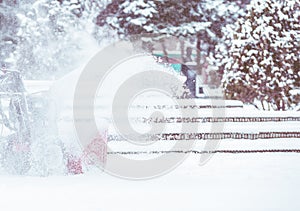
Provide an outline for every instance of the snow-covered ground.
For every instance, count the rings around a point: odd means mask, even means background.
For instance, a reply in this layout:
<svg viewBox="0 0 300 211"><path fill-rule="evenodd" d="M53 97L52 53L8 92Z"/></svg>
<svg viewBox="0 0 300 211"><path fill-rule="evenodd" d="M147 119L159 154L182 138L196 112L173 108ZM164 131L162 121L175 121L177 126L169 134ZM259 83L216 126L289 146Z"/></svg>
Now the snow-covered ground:
<svg viewBox="0 0 300 211"><path fill-rule="evenodd" d="M151 211L156 210L220 210L228 211L251 210L299 210L300 204L298 197L300 166L298 165L300 158L299 154L217 154L204 166L198 166L198 157L194 155L189 157L184 163L175 170L165 176L145 181L132 181L119 179L108 175L98 170L91 171L83 175L75 176L55 176L43 178L35 177L26 177L0 176L0 202L1 210L10 211L28 210L33 211L44 210L79 211L83 210L92 211L128 210L132 211L139 210Z"/></svg>
<svg viewBox="0 0 300 211"><path fill-rule="evenodd" d="M93 211L128 210L132 211L137 210L149 211L158 210L231 210L299 210L300 203L297 199L300 185L298 177L300 173L300 153L267 152L269 153L217 153L204 165L200 165L200 154L190 154L178 167L166 174L152 179L135 181L117 178L92 166L84 174L63 176L59 173L46 177L24 176L17 176L7 175L3 170L0 178L0 210L10 211L65 210L77 211L82 210ZM75 72L63 79L54 83L51 90L56 102L58 133L63 141L78 145L74 129L73 106L72 102L73 94L79 72ZM264 122L239 122L209 123L203 120L198 123L196 132L233 132L248 133L271 132L299 132L299 120L294 120L279 122L272 121ZM275 138L273 139L259 139L253 140L245 139L226 139L221 141L216 150L247 150L300 149L299 138ZM152 106L159 105L170 105L170 101L160 96L143 96L134 100L132 105L129 109L130 119L133 126L140 130L150 127L149 122L143 122L143 117L147 118L156 109L147 109ZM152 145L140 146L124 141L109 140L108 145L113 151L120 152L137 151L168 150L173 147L175 141L157 141ZM226 108L221 117L300 117L298 112L264 112L246 108ZM108 107L111 98L100 98L95 103L96 110L95 114L107 118L111 112ZM198 110L197 117L203 118L215 116L218 112L209 108ZM180 117L181 113L175 108L161 109L166 118ZM181 132L181 123L168 123L164 133ZM158 155L142 154L125 155L131 159L149 159ZM204 149L208 140L197 140L192 149L200 151ZM117 133L108 117L108 135L113 135ZM194 104L201 105L213 103L209 100L197 99ZM47 84L30 83L33 90ZM109 154L107 158L109 163L113 155ZM223 102L223 105L230 104L230 102ZM114 85L122 83L114 81ZM181 100L182 104L186 104L185 100ZM122 118L117 120L122 123ZM216 129L212 128L217 125Z"/></svg>

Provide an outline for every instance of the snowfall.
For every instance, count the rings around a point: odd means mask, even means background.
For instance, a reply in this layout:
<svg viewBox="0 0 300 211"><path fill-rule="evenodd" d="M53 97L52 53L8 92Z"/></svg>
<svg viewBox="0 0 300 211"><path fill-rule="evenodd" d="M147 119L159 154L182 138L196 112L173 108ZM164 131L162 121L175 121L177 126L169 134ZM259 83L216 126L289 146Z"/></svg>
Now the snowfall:
<svg viewBox="0 0 300 211"><path fill-rule="evenodd" d="M300 210L298 195L300 168L300 154L291 152L270 152L266 153L214 153L206 163L200 163L201 154L189 154L173 169L147 179L122 178L122 175L114 175L94 166L90 166L83 174L73 175L66 175L56 172L46 177L32 174L23 176L11 175L2 170L0 178L0 209L4 211L70 210L75 211L80 210L93 211L128 210L132 211L137 210L149 211L158 210L264 210ZM62 140L67 140L74 145L78 144L72 118L72 99L77 81L82 69L79 68L63 78L54 82L43 82L39 84L27 82L27 89L33 92L48 86L52 96L58 107L57 112L58 133ZM95 100L96 114L102 116L107 122L108 136L117 133L109 119L111 114L110 108L103 113L103 108L108 108L112 101L112 97L116 87L129 77L129 73L119 73L128 70L133 74L132 69L141 71L135 60L124 62L114 69L104 82L100 90L107 93L98 95L104 97L99 101ZM251 122L199 123L197 132L211 132L214 124L218 124L223 132L244 132L248 133L271 132L299 132L300 127L297 121L287 121L283 122ZM217 150L245 150L300 149L299 138L275 138L273 139L225 139L220 141ZM174 102L159 94L155 95L144 94L132 101L132 109L128 110L133 120L131 125L142 132L149 129L149 124L135 121L138 117L149 117L152 113L142 107L137 108L137 104L151 107L151 105L170 105ZM153 144L140 146L126 141L111 141L107 145L115 152L167 150L173 147L176 141L157 141ZM291 112L257 111L252 107L246 106L242 108L226 108L223 116L230 117L300 117L298 112ZM130 159L145 160L153 159L161 155L136 154L125 156ZM211 117L216 115L214 109L204 109L197 112L198 117ZM209 140L197 140L193 146L192 150L202 151ZM171 123L166 125L165 132L180 132L180 124ZM177 117L181 115L180 111L171 109L163 111L166 117ZM207 99L197 99L195 103L200 105L213 103ZM144 59L138 59L139 64L149 64L150 60L146 55ZM106 156L109 164L111 154ZM182 76L177 77L183 81ZM118 76L113 75L118 71Z"/></svg>

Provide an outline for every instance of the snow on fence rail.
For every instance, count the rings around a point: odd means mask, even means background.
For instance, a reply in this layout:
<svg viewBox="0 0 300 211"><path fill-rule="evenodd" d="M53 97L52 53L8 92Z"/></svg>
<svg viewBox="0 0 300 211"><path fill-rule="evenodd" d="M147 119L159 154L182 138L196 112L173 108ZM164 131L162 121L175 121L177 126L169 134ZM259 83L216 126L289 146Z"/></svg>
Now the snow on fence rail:
<svg viewBox="0 0 300 211"><path fill-rule="evenodd" d="M228 122L283 122L296 121L300 121L300 117L293 117L290 116L286 117L174 117L158 118L148 117L150 118L142 117L139 119L137 119L143 123L152 123L150 122L157 123L207 123Z"/></svg>
<svg viewBox="0 0 300 211"><path fill-rule="evenodd" d="M252 153L300 153L300 149L266 149L264 150L215 150L211 151L201 150L203 151L195 150L185 150L187 151L181 150L176 150L162 151L164 150L158 151L128 151L124 152L120 151L116 152L108 152L109 155L117 154L124 155L132 155L151 154L168 154L172 153L189 154L214 154L218 153L227 154L233 154Z"/></svg>
<svg viewBox="0 0 300 211"><path fill-rule="evenodd" d="M167 113L164 117L151 117L147 116L146 112L141 116L142 112L135 108L136 112L134 113L133 124L137 126L143 125L160 124L165 124L168 129L160 134L145 135L142 140L157 141L150 147L133 146L129 143L122 136L112 132L108 134L108 146L114 150L107 154L119 154L131 156L137 155L142 156L151 156L151 154L182 153L186 154L221 153L300 153L300 129L299 125L300 119L300 112L288 111L281 112L270 111L248 110L247 108L235 107L225 107L225 112L224 116L213 116L213 110L218 108L210 109L208 104L208 106L199 110L199 116L193 117L172 116L172 112ZM173 149L174 143L178 141L195 141L194 149L189 150ZM183 124L198 124L198 131L187 133L180 132L180 126ZM203 150L206 142L220 140L220 144L215 150L209 151ZM223 126L222 131L215 132L211 130L213 124L218 124ZM195 109L185 104L183 109ZM159 110L167 109L165 106L155 107ZM177 106L173 106L171 110L176 110ZM145 108L141 106L142 111Z"/></svg>
<svg viewBox="0 0 300 211"><path fill-rule="evenodd" d="M282 138L286 139L293 138L300 138L300 132L268 132L250 133L234 132L228 133L224 132L226 133L164 133L160 134L148 135L142 140L147 140L147 137L149 141L156 140L172 141L173 140L206 140L227 139L248 139L252 140L263 139L277 139ZM108 141L124 141L127 140L122 137L124 136L119 135L109 135L108 137Z"/></svg>

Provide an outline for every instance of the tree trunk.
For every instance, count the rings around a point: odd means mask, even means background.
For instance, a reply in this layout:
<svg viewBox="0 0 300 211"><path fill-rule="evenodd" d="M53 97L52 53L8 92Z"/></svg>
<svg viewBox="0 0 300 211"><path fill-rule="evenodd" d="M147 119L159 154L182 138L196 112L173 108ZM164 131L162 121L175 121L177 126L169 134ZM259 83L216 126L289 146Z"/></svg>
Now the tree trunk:
<svg viewBox="0 0 300 211"><path fill-rule="evenodd" d="M181 56L181 62L184 63L186 62L185 57L185 45L184 40L180 39L179 40L180 44Z"/></svg>
<svg viewBox="0 0 300 211"><path fill-rule="evenodd" d="M196 55L196 62L197 68L196 66L197 70L197 74L200 75L202 74L201 61L201 38L199 34L198 33L197 37L196 52L197 50Z"/></svg>
<svg viewBox="0 0 300 211"><path fill-rule="evenodd" d="M265 108L263 100L261 101L262 109L265 110Z"/></svg>
<svg viewBox="0 0 300 211"><path fill-rule="evenodd" d="M283 99L282 102L282 111L285 111L286 110L285 105L285 103Z"/></svg>
<svg viewBox="0 0 300 211"><path fill-rule="evenodd" d="M165 44L165 40L163 39L162 38L161 42L163 53L165 58L167 62L169 62L167 49Z"/></svg>

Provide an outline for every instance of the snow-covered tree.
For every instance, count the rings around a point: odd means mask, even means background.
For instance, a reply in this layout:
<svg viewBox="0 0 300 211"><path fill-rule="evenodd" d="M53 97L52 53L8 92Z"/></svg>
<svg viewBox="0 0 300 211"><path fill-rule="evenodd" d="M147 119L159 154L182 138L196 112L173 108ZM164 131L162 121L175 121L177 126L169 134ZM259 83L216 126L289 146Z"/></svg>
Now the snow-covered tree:
<svg viewBox="0 0 300 211"><path fill-rule="evenodd" d="M96 50L98 45L110 31L106 31L99 28L93 21L99 13L106 5L108 0L16 0L2 0L0 4L0 65L3 63L8 63L15 68L21 71L26 78L48 78L59 77L75 68L91 55L92 52Z"/></svg>
<svg viewBox="0 0 300 211"><path fill-rule="evenodd" d="M29 5L22 5L21 11L17 14L20 21L20 26L17 35L20 39L20 41L17 47L18 53L16 58L17 62L17 66L28 78L36 77L41 78L46 78L55 73L59 68L66 69L71 59L66 51L68 49L74 48L76 46L68 46L69 43L67 43L70 38L68 33L77 23L76 16L69 11L67 7L62 7L58 1L41 0ZM66 61L61 65L61 60Z"/></svg>
<svg viewBox="0 0 300 211"><path fill-rule="evenodd" d="M236 30L233 35L232 47L231 47L225 68L225 72L223 80L224 84L224 90L226 98L240 100L246 103L251 103L255 104L263 109L270 109L270 105L276 110L286 110L292 107L299 102L299 97L292 94L295 89L299 89L300 67L300 1L282 0L283 1L274 0L253 0L249 7L246 15L238 21Z"/></svg>
<svg viewBox="0 0 300 211"><path fill-rule="evenodd" d="M11 61L12 59L16 50L16 47L18 42L18 38L15 36L20 23L16 15L16 11L18 7L17 3L12 1L1 1L0 4L0 57L0 63L12 62Z"/></svg>
<svg viewBox="0 0 300 211"><path fill-rule="evenodd" d="M237 20L241 17L245 15L247 5L250 3L250 0L235 1L227 0L223 2L224 6L216 6L211 8L218 11L216 13L216 17L211 17L216 21L212 22L217 25L212 27L212 30L218 32L215 34L219 35L211 39L210 49L208 52L207 63L214 69L213 73L217 79L216 78L217 83L215 85L220 86L220 80L223 76L224 72L224 67L227 62L226 59L228 55L229 50L232 44L232 34L234 30ZM223 21L217 21L221 19Z"/></svg>
<svg viewBox="0 0 300 211"><path fill-rule="evenodd" d="M1 19L1 29L4 42L1 42L1 54L5 54L5 56L1 56L1 60L7 60L7 57L14 62L15 68L19 69L26 78L49 78L58 77L77 67L87 57L88 57L93 49L97 48L97 43L93 37L94 30L96 26L92 21L94 17L92 13L96 10L98 11L96 3L101 1L83 1L71 0L67 1L49 0L26 0L20 2L15 6L4 4L0 4L1 10L0 9Z"/></svg>
<svg viewBox="0 0 300 211"><path fill-rule="evenodd" d="M214 47L222 35L223 37L222 29L227 23L237 19L239 13L241 1L219 0L212 1L206 0L199 1L197 0L183 0L179 1L169 0L160 1L148 0L116 0L107 6L99 15L97 19L97 24L101 26L107 24L117 31L121 37L125 37L128 35L132 35L146 33L150 33L154 36L165 35L169 35L191 41L195 49L198 49L196 59L199 67L200 59L200 52L208 54L210 52L214 51ZM185 61L186 56L182 55L182 60Z"/></svg>

